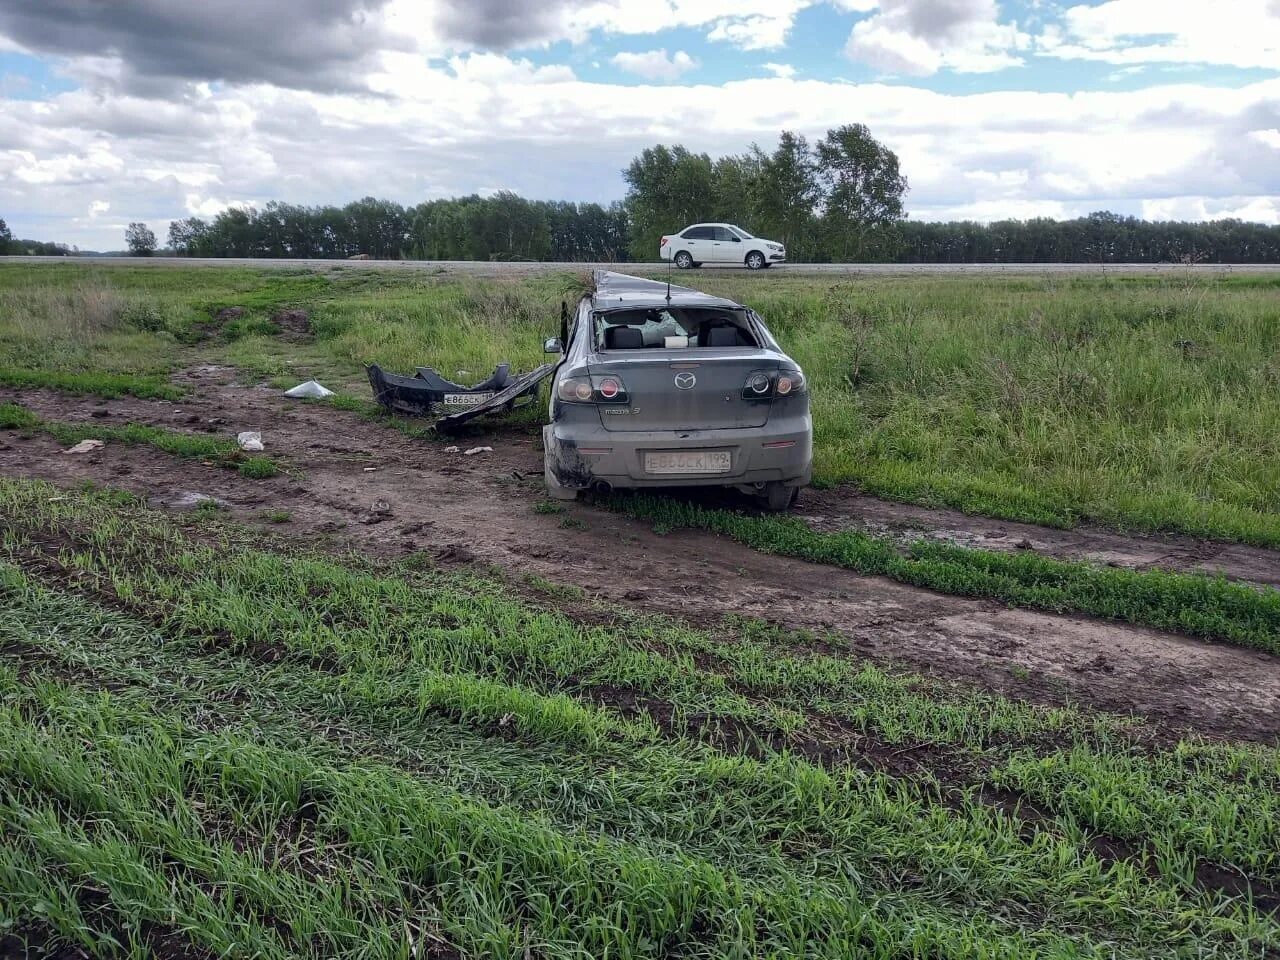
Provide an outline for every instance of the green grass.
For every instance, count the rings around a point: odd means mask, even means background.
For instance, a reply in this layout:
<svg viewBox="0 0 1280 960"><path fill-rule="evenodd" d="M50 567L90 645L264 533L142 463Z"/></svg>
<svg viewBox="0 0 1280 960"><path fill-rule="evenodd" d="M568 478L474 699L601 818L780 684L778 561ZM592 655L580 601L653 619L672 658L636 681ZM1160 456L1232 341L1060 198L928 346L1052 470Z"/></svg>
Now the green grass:
<svg viewBox="0 0 1280 960"><path fill-rule="evenodd" d="M1205 277L1193 274L1152 277L878 277L843 283L771 270L766 276L709 272L682 279L756 307L810 376L815 427L815 483L849 483L878 496L1061 527L1087 522L1280 546L1280 281L1269 277ZM95 268L0 264L0 369L83 375L105 373L154 378L197 355L235 364L245 375L289 385L313 376L351 398L367 395L361 365L371 360L396 371L430 364L450 376L479 379L503 360L527 370L541 361L540 339L556 330L560 300L573 298L578 279L569 274L517 280L458 278L406 271L277 272L247 268ZM271 335L270 311L289 304L310 311L315 340L299 345ZM189 347L216 305L247 307L250 320Z"/></svg>
<svg viewBox="0 0 1280 960"><path fill-rule="evenodd" d="M11 368L0 368L0 385L25 388L42 387L112 399L128 395L146 399L180 400L186 394L183 390L156 377L96 372L71 372L52 370L27 370Z"/></svg>
<svg viewBox="0 0 1280 960"><path fill-rule="evenodd" d="M197 949L233 955L406 956L406 935L473 955L571 957L1231 957L1261 955L1280 946L1280 927L1235 890L1204 885L1202 864L1236 873L1263 895L1280 880L1280 751L1258 746L1161 741L1139 723L956 691L840 657L806 653L804 639L743 621L712 633L656 616L586 623L520 599L502 579L271 550L259 536L230 526L187 528L97 491L53 497L45 484L0 479L0 929L40 921L39 930L98 951L109 935L138 951L155 926ZM1013 816L988 800L992 790L1039 813ZM892 765L907 753L922 759L909 776Z"/></svg>
<svg viewBox="0 0 1280 960"><path fill-rule="evenodd" d="M275 461L267 457L245 455L234 441L201 434L191 434L143 424L103 425L83 423L46 422L19 404L4 402L0 404L0 429L14 429L44 432L63 444L72 445L86 439L96 439L111 443L149 446L175 456L206 460L237 470L246 477L261 479L278 475L282 470Z"/></svg>
<svg viewBox="0 0 1280 960"><path fill-rule="evenodd" d="M635 518L654 522L656 528L692 527L726 535L761 551L827 564L951 594L991 599L1004 603L1064 613L1086 614L1193 634L1280 654L1280 591L1199 575L1156 570L1138 571L1055 559L1031 553L1007 553L966 548L922 539L901 548L894 539L855 531L819 533L797 518L751 516L647 495L617 498L615 507Z"/></svg>

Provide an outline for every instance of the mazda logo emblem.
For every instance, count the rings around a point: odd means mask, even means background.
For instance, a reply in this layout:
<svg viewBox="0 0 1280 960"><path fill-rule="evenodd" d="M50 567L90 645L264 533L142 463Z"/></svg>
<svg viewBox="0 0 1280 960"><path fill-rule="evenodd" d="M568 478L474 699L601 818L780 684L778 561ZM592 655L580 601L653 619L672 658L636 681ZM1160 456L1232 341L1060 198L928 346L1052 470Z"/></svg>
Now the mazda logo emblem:
<svg viewBox="0 0 1280 960"><path fill-rule="evenodd" d="M675 376L674 381L675 385L678 389L687 390L692 389L696 383L696 378L694 374L689 372L681 372Z"/></svg>

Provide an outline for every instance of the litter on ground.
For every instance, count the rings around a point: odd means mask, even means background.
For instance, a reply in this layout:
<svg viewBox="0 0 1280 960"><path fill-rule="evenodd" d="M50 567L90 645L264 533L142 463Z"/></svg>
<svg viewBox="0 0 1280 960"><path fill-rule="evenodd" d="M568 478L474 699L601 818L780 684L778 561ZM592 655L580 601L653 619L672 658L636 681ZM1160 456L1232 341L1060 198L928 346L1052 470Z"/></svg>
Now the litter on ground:
<svg viewBox="0 0 1280 960"><path fill-rule="evenodd" d="M62 452L69 454L83 454L97 450L105 446L104 441L96 439L85 439Z"/></svg>
<svg viewBox="0 0 1280 960"><path fill-rule="evenodd" d="M264 450L264 446L259 432L246 431L240 432L237 436L237 442L241 449L247 452L256 452Z"/></svg>
<svg viewBox="0 0 1280 960"><path fill-rule="evenodd" d="M456 445L448 445L443 450L444 453L456 453L460 452L460 448Z"/></svg>
<svg viewBox="0 0 1280 960"><path fill-rule="evenodd" d="M313 379L297 385L285 391L285 396L292 398L306 398L319 399L332 396L333 392Z"/></svg>
<svg viewBox="0 0 1280 960"><path fill-rule="evenodd" d="M465 451L464 455L469 456L485 452L493 452L493 448L490 446L479 446L477 447L471 448Z"/></svg>

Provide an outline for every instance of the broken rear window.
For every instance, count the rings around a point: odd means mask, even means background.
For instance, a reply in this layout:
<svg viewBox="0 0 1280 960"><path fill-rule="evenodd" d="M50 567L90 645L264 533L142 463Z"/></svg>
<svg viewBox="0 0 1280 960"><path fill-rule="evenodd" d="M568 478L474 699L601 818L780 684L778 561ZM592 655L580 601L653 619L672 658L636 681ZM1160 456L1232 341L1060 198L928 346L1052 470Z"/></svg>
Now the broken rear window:
<svg viewBox="0 0 1280 960"><path fill-rule="evenodd" d="M663 307L608 312L596 315L597 345L607 349L681 349L701 347L759 347L758 342L743 311L726 309Z"/></svg>

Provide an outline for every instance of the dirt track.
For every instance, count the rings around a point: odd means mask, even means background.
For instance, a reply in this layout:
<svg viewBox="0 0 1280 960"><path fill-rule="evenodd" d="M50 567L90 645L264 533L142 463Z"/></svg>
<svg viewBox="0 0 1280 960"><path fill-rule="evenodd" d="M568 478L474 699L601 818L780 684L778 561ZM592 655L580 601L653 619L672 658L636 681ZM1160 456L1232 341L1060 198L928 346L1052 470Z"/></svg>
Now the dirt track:
<svg viewBox="0 0 1280 960"><path fill-rule="evenodd" d="M196 398L176 404L128 399L105 401L41 391L0 391L0 399L17 399L45 418L106 424L133 421L230 436L241 430L262 430L268 453L286 461L297 472L267 480L249 480L220 467L114 444L87 456L66 455L50 437L0 433L0 473L70 483L87 479L143 494L161 508L194 491L223 498L237 519L262 523L268 511L287 511L291 519L274 530L385 554L426 550L446 562L491 563L575 585L619 608L654 609L705 623L734 612L823 633L830 647L978 686L1051 703L1077 702L1145 715L1172 729L1271 741L1280 737L1280 660L1262 653L1086 618L1050 615L934 593L878 578L759 553L727 539L689 530L657 535L646 525L582 503L563 514L536 514L531 506L541 498L541 453L532 434L500 432L473 441L495 449L469 458L323 406L284 399L278 391L233 385L229 368L206 367L188 373ZM1092 531L1051 531L825 492L806 491L797 509L819 527L860 524L921 531L991 548L1031 548L1062 556L1086 556L1128 565L1223 570L1226 575L1271 583L1280 581L1280 556L1262 550Z"/></svg>

